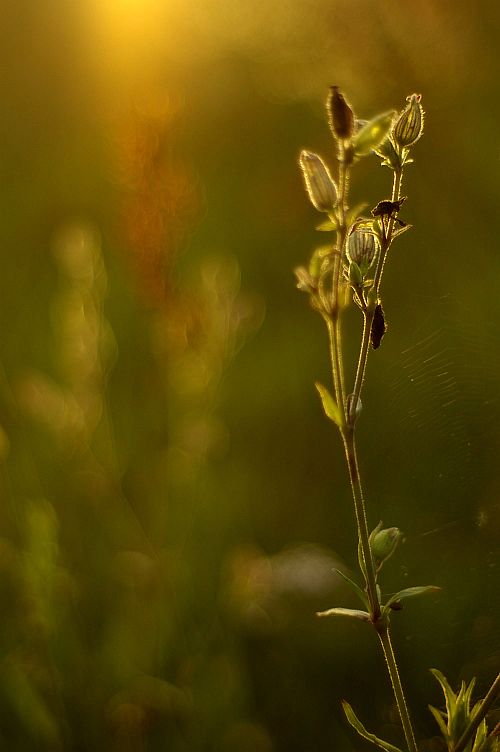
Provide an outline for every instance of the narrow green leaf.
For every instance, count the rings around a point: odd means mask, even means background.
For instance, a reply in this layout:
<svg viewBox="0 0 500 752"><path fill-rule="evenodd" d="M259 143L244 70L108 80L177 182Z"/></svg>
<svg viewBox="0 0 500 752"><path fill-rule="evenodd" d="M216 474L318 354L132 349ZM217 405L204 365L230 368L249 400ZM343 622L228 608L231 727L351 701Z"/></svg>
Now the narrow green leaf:
<svg viewBox="0 0 500 752"><path fill-rule="evenodd" d="M417 586L404 589L393 595L392 595L384 606L385 611L392 603L403 600L409 598L433 592L437 592L441 590L441 587L434 586L428 585L430 586Z"/></svg>
<svg viewBox="0 0 500 752"><path fill-rule="evenodd" d="M322 222L318 225L316 226L316 230L325 232L328 231L334 231L338 229L338 223L329 219Z"/></svg>
<svg viewBox="0 0 500 752"><path fill-rule="evenodd" d="M472 693L476 682L476 678L474 676L469 684L469 685L465 687L463 694L463 700L466 710L467 715L471 714L470 713L470 708Z"/></svg>
<svg viewBox="0 0 500 752"><path fill-rule="evenodd" d="M456 696L443 673L436 669L430 669L431 672L441 685L443 692L445 696L447 712L448 719L453 716L456 706Z"/></svg>
<svg viewBox="0 0 500 752"><path fill-rule="evenodd" d="M359 598L363 604L368 610L369 604L368 599L361 587L344 573L338 569L334 569L350 586Z"/></svg>
<svg viewBox="0 0 500 752"><path fill-rule="evenodd" d="M389 111L377 116L368 122L358 131L353 140L353 143L356 156L363 156L368 154L373 150L377 149L386 138L392 125L395 115L395 111Z"/></svg>
<svg viewBox="0 0 500 752"><path fill-rule="evenodd" d="M361 541L359 541L358 544L358 560L360 567L362 573L365 578L366 581L367 579L367 574L363 555L363 551L361 545Z"/></svg>
<svg viewBox="0 0 500 752"><path fill-rule="evenodd" d="M343 423L342 415L337 404L326 387L325 387L320 383L316 381L315 385L321 399L324 411L327 417L334 422L337 426L341 427Z"/></svg>
<svg viewBox="0 0 500 752"><path fill-rule="evenodd" d="M443 736L447 743L450 738L445 720L443 716L444 714L433 706L429 705L429 709L433 715L440 729Z"/></svg>
<svg viewBox="0 0 500 752"><path fill-rule="evenodd" d="M348 274L350 283L356 288L361 287L363 282L363 276L361 270L359 266L355 261L351 261L349 265L349 270Z"/></svg>
<svg viewBox="0 0 500 752"><path fill-rule="evenodd" d="M370 616L368 612L363 611L355 609L350 609L339 607L333 608L323 611L317 613L317 617L342 616L352 618L366 622L370 622Z"/></svg>
<svg viewBox="0 0 500 752"><path fill-rule="evenodd" d="M399 748L379 738L374 734L366 730L366 729L356 716L350 704L343 700L342 703L343 709L348 721L358 733L359 735L388 752L402 752Z"/></svg>
<svg viewBox="0 0 500 752"><path fill-rule="evenodd" d="M486 719L483 719L478 727L474 740L474 743L472 748L472 752L482 752L486 749L488 745L487 732L487 728Z"/></svg>

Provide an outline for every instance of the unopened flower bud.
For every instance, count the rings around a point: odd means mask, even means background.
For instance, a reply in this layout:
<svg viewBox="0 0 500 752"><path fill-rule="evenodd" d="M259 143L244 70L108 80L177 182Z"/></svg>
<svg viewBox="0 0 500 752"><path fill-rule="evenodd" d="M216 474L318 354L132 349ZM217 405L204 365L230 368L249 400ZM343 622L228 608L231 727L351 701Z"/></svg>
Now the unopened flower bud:
<svg viewBox="0 0 500 752"><path fill-rule="evenodd" d="M348 140L353 134L355 126L354 113L337 86L331 86L327 100L327 105L328 121L334 137L341 140Z"/></svg>
<svg viewBox="0 0 500 752"><path fill-rule="evenodd" d="M299 162L303 175L305 184L305 188L312 203L317 210L323 212L331 212L337 201L337 190L334 182L327 167L319 155L309 151L303 150L300 155Z"/></svg>
<svg viewBox="0 0 500 752"><path fill-rule="evenodd" d="M383 563L393 554L402 536L401 532L398 528L394 527L386 529L381 529L381 522L372 532L370 536L370 545L373 557L377 568L381 567Z"/></svg>
<svg viewBox="0 0 500 752"><path fill-rule="evenodd" d="M401 112L394 126L392 134L395 142L398 146L406 148L414 144L421 136L423 132L424 114L421 102L421 95L417 94L413 94L407 98L408 104L405 109Z"/></svg>
<svg viewBox="0 0 500 752"><path fill-rule="evenodd" d="M377 251L377 242L375 237L370 231L364 231L360 229L356 229L349 237L347 249L347 253L349 260L356 263L362 270L367 271L373 261Z"/></svg>

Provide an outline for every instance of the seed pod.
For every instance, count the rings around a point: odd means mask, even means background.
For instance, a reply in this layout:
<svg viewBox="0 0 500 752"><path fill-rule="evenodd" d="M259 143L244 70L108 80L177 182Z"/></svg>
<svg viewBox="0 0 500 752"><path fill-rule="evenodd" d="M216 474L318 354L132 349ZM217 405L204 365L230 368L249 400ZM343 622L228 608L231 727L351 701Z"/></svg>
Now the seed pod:
<svg viewBox="0 0 500 752"><path fill-rule="evenodd" d="M356 229L350 234L347 249L347 255L350 261L355 262L360 268L366 272L370 266L374 258L377 251L377 242L375 236L370 232Z"/></svg>
<svg viewBox="0 0 500 752"><path fill-rule="evenodd" d="M406 148L413 145L421 136L423 132L424 114L421 103L421 95L413 94L407 98L408 104L405 109L401 112L395 124L392 132L395 143L401 147Z"/></svg>
<svg viewBox="0 0 500 752"><path fill-rule="evenodd" d="M379 302L376 306L372 323L370 335L371 344L373 349L377 349L380 345L387 328L383 309L381 304Z"/></svg>
<svg viewBox="0 0 500 752"><path fill-rule="evenodd" d="M311 202L318 211L325 212L331 212L337 201L337 190L334 182L327 167L319 155L304 149L300 154L299 163L302 171L307 193Z"/></svg>
<svg viewBox="0 0 500 752"><path fill-rule="evenodd" d="M329 124L335 138L342 140L350 139L353 134L355 125L354 117L354 113L337 86L331 86L326 104Z"/></svg>

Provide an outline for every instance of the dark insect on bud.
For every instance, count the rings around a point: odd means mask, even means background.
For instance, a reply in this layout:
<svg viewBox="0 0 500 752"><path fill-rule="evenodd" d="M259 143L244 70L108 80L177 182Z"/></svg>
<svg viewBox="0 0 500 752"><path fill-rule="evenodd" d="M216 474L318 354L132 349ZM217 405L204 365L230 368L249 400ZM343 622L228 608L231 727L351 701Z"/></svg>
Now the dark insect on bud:
<svg viewBox="0 0 500 752"><path fill-rule="evenodd" d="M349 140L353 134L355 126L354 113L337 86L331 86L327 100L327 107L328 121L334 137L340 140Z"/></svg>
<svg viewBox="0 0 500 752"><path fill-rule="evenodd" d="M406 196L394 201L388 199L380 201L371 211L372 216L383 216L385 215L392 216L392 214L400 210L402 205L406 199Z"/></svg>
<svg viewBox="0 0 500 752"><path fill-rule="evenodd" d="M378 349L381 343L381 341L387 329L384 313L382 306L379 302L375 309L374 316L371 327L370 338L371 344L373 349Z"/></svg>
<svg viewBox="0 0 500 752"><path fill-rule="evenodd" d="M403 197L394 201L388 199L380 201L371 211L372 217L384 217L386 216L394 220L404 226L404 223L393 215L400 211L402 205L407 197Z"/></svg>

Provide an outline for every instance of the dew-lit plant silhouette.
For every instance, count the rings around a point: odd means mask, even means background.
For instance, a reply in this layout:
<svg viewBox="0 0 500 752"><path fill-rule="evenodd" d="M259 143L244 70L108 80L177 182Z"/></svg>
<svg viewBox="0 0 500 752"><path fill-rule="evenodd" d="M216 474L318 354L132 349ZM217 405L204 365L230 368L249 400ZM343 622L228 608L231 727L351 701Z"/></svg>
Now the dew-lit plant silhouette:
<svg viewBox="0 0 500 752"><path fill-rule="evenodd" d="M336 148L336 163L333 171L319 154L306 150L301 151L299 162L308 196L315 209L326 215L318 230L333 234L333 241L314 250L308 265L295 270L299 289L307 293L312 306L322 317L327 327L330 353L333 391L320 383L316 384L326 416L336 424L341 436L350 479L358 533L358 554L362 585L339 572L360 599L362 609L350 609L337 606L321 612L319 616L341 616L362 621L374 628L381 643L404 733L407 752L417 752L418 748L391 638L391 617L400 609L405 599L439 590L435 585L409 587L389 596L383 592L380 577L382 567L395 551L401 538L398 527L383 528L381 522L370 531L356 447L357 420L362 408L361 397L370 349L378 350L386 331L386 319L383 306L382 283L384 269L392 243L412 226L398 217L407 196L401 195L404 168L412 162L411 150L423 134L424 114L419 93L410 95L402 112L387 111L368 121L359 120L338 87L332 86L326 104L329 125ZM472 682L455 695L442 673L434 671L446 696L446 713L432 708L449 751L489 752L500 749L500 742L494 731L488 734L485 716L500 687L500 674L485 698L471 707ZM392 189L390 197L381 199L367 212L367 203L350 208L348 195L352 168L356 162L374 152L392 172ZM362 326L358 360L353 383L349 384L343 361L344 310L352 302L361 310ZM342 702L348 720L360 735L388 752L400 752L398 748L366 730L348 703Z"/></svg>

